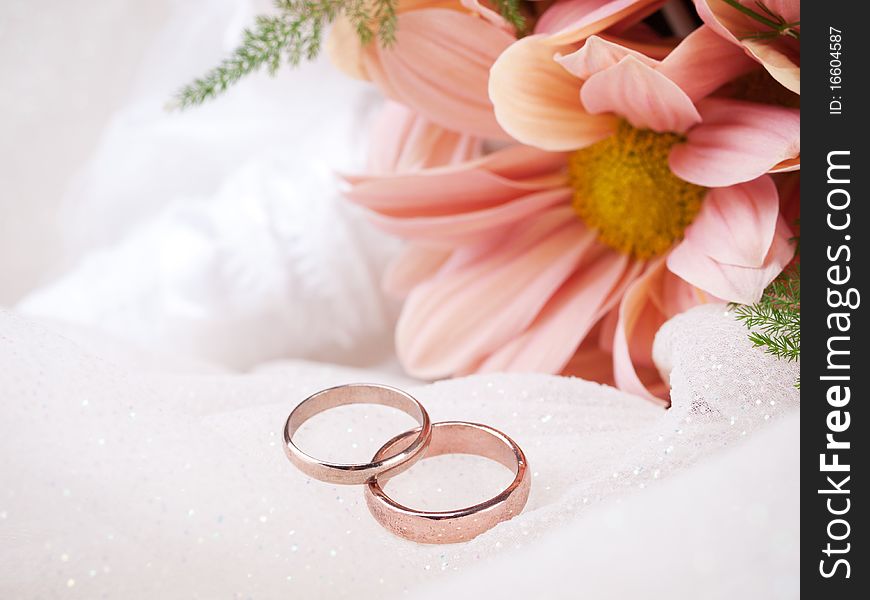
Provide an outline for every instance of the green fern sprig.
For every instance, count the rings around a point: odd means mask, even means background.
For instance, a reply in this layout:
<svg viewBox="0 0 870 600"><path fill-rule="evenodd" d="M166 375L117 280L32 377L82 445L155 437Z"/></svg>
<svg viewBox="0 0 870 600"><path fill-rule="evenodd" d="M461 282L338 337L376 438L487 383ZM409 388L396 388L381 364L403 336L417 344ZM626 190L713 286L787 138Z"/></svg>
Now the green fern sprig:
<svg viewBox="0 0 870 600"><path fill-rule="evenodd" d="M176 94L174 105L181 108L200 104L219 95L245 76L264 68L273 75L284 62L295 67L304 60L313 60L320 52L326 27L342 14L348 18L363 44L371 43L376 34L383 45L388 45L395 40L396 7L398 0L275 0L277 15L257 17L253 27L244 30L240 45L216 67L184 87Z"/></svg>
<svg viewBox="0 0 870 600"><path fill-rule="evenodd" d="M388 46L395 42L397 15L397 6L398 0L388 2L382 2L377 4L374 12L374 16L377 23L377 35L383 45Z"/></svg>
<svg viewBox="0 0 870 600"><path fill-rule="evenodd" d="M749 340L757 347L762 347L767 353L784 360L795 361L800 358L800 265L797 263L783 272L767 288L758 303L751 305L731 305L737 319L743 322L750 330Z"/></svg>
<svg viewBox="0 0 870 600"><path fill-rule="evenodd" d="M522 0L493 0L496 9L505 20L513 26L518 34L524 33L526 26L526 20L521 10Z"/></svg>
<svg viewBox="0 0 870 600"><path fill-rule="evenodd" d="M265 68L270 75L274 75L283 63L296 67L304 60L313 60L320 53L326 28L342 14L349 20L362 44L369 44L376 38L385 48L395 42L396 34L398 0L274 0L277 14L273 16L259 16L252 27L244 30L240 45L217 66L181 89L175 96L172 106L182 108L198 105L221 94L245 76ZM521 33L526 23L521 8L523 0L491 0L499 13Z"/></svg>

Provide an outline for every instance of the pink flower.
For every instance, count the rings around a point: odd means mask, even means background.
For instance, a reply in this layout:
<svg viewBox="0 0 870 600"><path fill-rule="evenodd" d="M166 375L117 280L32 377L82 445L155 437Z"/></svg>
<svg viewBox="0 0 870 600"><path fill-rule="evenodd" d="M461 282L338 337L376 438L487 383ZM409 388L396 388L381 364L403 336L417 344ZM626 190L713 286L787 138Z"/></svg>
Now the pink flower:
<svg viewBox="0 0 870 600"><path fill-rule="evenodd" d="M384 111L373 137L374 168L384 170L394 158L395 166L404 170L449 163L461 157L468 158L479 153L482 138L505 141L510 140L496 120L488 93L489 71L496 59L517 38L513 29L497 12L477 0L398 0L396 40L388 48L376 42L362 45L350 22L343 18L337 20L328 38L328 50L333 63L349 75L375 83L392 102ZM560 20L549 20L552 26L559 25L568 39L579 40L620 22L630 23L642 17L659 0L570 0L553 5L548 14L560 11Z"/></svg>
<svg viewBox="0 0 870 600"><path fill-rule="evenodd" d="M405 173L427 168L463 162L482 155L483 141L480 137L449 130L437 125L417 112L397 102L388 99L373 122L370 134L370 145L367 155L369 172L374 174Z"/></svg>
<svg viewBox="0 0 870 600"><path fill-rule="evenodd" d="M515 42L497 61L491 72L490 91L500 125L519 140L539 147L515 145L457 165L424 169L412 174L348 177L350 198L368 209L377 225L412 242L387 277L387 289L408 295L396 331L397 352L405 368L414 375L431 378L481 371L563 371L578 352L612 351L613 374L619 387L650 397L663 388L650 386L652 336L665 318L712 298L752 303L794 255L788 226L780 215L777 188L766 171L792 169L799 154L799 115L797 110L706 96L755 65L740 50L703 27L660 61L615 42L593 36L580 50L554 57L564 46L541 34Z"/></svg>
<svg viewBox="0 0 870 600"><path fill-rule="evenodd" d="M800 94L800 0L765 0L761 3L755 0L694 0L698 13L706 24L725 39L741 47L767 70L773 78L794 93Z"/></svg>
<svg viewBox="0 0 870 600"><path fill-rule="evenodd" d="M457 132L486 138L503 139L508 138L495 120L487 91L488 74L495 58L517 38L499 16L488 13L481 15L479 5L464 6L459 0L399 0L395 42L387 47L376 41L362 45L350 22L342 18L337 20L329 36L327 48L333 63L349 75L374 82L387 97L412 109L436 125Z"/></svg>

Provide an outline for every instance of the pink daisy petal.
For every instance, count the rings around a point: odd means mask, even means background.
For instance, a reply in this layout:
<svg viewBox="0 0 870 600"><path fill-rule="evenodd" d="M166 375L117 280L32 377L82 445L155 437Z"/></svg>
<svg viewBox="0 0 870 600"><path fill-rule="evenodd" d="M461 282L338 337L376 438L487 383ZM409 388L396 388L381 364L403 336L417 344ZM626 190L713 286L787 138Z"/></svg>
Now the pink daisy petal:
<svg viewBox="0 0 870 600"><path fill-rule="evenodd" d="M779 198L776 186L770 176L763 176L753 181L724 188L711 189L705 199L701 210L692 224L685 232L685 239L712 259L720 263L746 267L759 268L763 265L773 240L779 215Z"/></svg>
<svg viewBox="0 0 870 600"><path fill-rule="evenodd" d="M482 4L480 0L461 0L462 6L477 14L482 18L494 26L512 34L514 33L514 26L504 19L499 12L489 7Z"/></svg>
<svg viewBox="0 0 870 600"><path fill-rule="evenodd" d="M631 262L626 256L606 250L588 264L581 264L575 273L552 297L529 328L496 351L478 367L479 372L511 371L559 373L571 359L575 352L590 330L606 311L610 309L615 301L612 292L624 276Z"/></svg>
<svg viewBox="0 0 870 600"><path fill-rule="evenodd" d="M514 41L513 36L471 15L448 9L427 9L403 13L398 18L395 44L388 47L373 43L378 59L366 62L366 70L375 82L379 84L387 95L419 111L433 121L449 129L483 137L502 139L506 137L496 121L487 91L488 72L499 54Z"/></svg>
<svg viewBox="0 0 870 600"><path fill-rule="evenodd" d="M615 387L615 381L613 375L613 363L611 354L597 345L597 332L594 328L589 334L563 369L562 374L566 376L579 378Z"/></svg>
<svg viewBox="0 0 870 600"><path fill-rule="evenodd" d="M746 55L741 48L730 43L707 26L702 26L685 38L661 63L657 70L682 88L693 101L697 101L737 77L758 68L758 64Z"/></svg>
<svg viewBox="0 0 870 600"><path fill-rule="evenodd" d="M800 110L712 97L701 101L698 106L704 121L688 133L687 143L676 146L671 151L669 163L674 173L686 181L709 187L721 187L752 180L774 168L782 161L793 159L800 156Z"/></svg>
<svg viewBox="0 0 870 600"><path fill-rule="evenodd" d="M566 55L556 54L554 59L570 73L579 79L586 80L594 74L614 66L627 56L632 56L649 66L655 68L660 62L639 52L615 42L596 36L591 36L579 50Z"/></svg>
<svg viewBox="0 0 870 600"><path fill-rule="evenodd" d="M467 161L480 156L482 149L482 139L451 131L433 123L418 113L396 102L388 100L373 124L371 135L372 144L368 154L368 171L375 174L409 172Z"/></svg>
<svg viewBox="0 0 870 600"><path fill-rule="evenodd" d="M542 36L529 36L514 43L497 59L490 72L489 91L495 110L496 118L505 131L522 143L548 150L575 150L592 144L610 135L614 129L616 121L612 116L589 115L584 109L578 97L581 82L553 60L558 49L546 44Z"/></svg>
<svg viewBox="0 0 870 600"><path fill-rule="evenodd" d="M514 145L496 151L479 160L479 166L493 173L518 181L543 181L555 172L564 171L567 155L563 153L543 151L533 147L518 145ZM559 184L565 181L561 179Z"/></svg>
<svg viewBox="0 0 870 600"><path fill-rule="evenodd" d="M770 29L756 20L742 13L721 0L694 0L699 15L706 25L728 42L746 49L775 79L792 92L800 94L800 58L799 43L795 40L776 37L769 39L747 39L747 34L768 32ZM791 23L800 21L800 0L765 0L765 6ZM742 0L741 3L753 10L758 11L755 0Z"/></svg>
<svg viewBox="0 0 870 600"><path fill-rule="evenodd" d="M706 25L710 26L718 34L735 44L740 45L742 40L737 37L748 33L770 31L767 26L737 10L722 0L695 0L695 5L699 15ZM788 22L800 22L800 0L764 0L765 7L784 18ZM741 0L741 4L753 10L758 12L758 7L755 0Z"/></svg>
<svg viewBox="0 0 870 600"><path fill-rule="evenodd" d="M459 173L451 172L424 172L417 176L370 177L356 182L344 193L348 199L371 210L393 217L415 217L447 215L479 210L502 204L534 190L534 186L518 183L481 169L475 169Z"/></svg>
<svg viewBox="0 0 870 600"><path fill-rule="evenodd" d="M800 94L800 70L799 57L792 51L768 40L744 40L744 45L750 53L770 74L776 80L782 85L796 94Z"/></svg>
<svg viewBox="0 0 870 600"><path fill-rule="evenodd" d="M581 99L586 109L592 114L611 113L625 117L634 127L651 129L658 132L684 132L700 121L701 117L690 98L674 82L633 56L626 56L617 65L592 75L581 88Z"/></svg>
<svg viewBox="0 0 870 600"><path fill-rule="evenodd" d="M567 188L557 188L550 190L531 193L505 203L483 209L444 215L414 217L405 216L393 217L374 213L369 216L370 221L383 230L394 235L412 240L454 245L472 241L494 229L511 224L534 215L551 206L569 204L572 192Z"/></svg>
<svg viewBox="0 0 870 600"><path fill-rule="evenodd" d="M435 247L412 243L407 245L393 261L384 274L383 285L383 290L394 297L403 298L417 286L435 274L452 254L450 249Z"/></svg>
<svg viewBox="0 0 870 600"><path fill-rule="evenodd" d="M671 271L689 283L706 291L726 301L752 305L760 299L764 290L777 276L793 258L795 249L794 245L790 240L793 234L780 216L773 241L762 265L757 268L736 266L719 262L704 253L704 250L685 240L676 247L668 256L667 265Z"/></svg>
<svg viewBox="0 0 870 600"><path fill-rule="evenodd" d="M643 275L630 285L620 302L616 327L613 342L613 367L616 384L621 389L667 406L666 401L656 396L644 383L639 376L633 356L641 355L641 359L648 357L651 352L650 332L655 332L665 320L665 316L649 302L650 294L660 281L664 274L664 260L660 259L649 265ZM648 349L641 348L642 345L649 345Z"/></svg>
<svg viewBox="0 0 870 600"><path fill-rule="evenodd" d="M769 170L769 173L783 173L796 171L800 170L801 161L799 156L794 158L783 160Z"/></svg>
<svg viewBox="0 0 870 600"><path fill-rule="evenodd" d="M595 233L585 229L568 207L551 210L525 225L500 247L461 268L446 272L414 289L406 301L396 329L397 353L405 369L412 375L424 378L444 377L468 368L507 343L531 324L552 295L573 272L587 249L595 243Z"/></svg>
<svg viewBox="0 0 870 600"><path fill-rule="evenodd" d="M352 201L364 207L390 217L425 217L449 215L486 209L534 192L563 187L567 179L562 171L565 157L526 147L508 147L480 159L458 165L424 170L409 174L381 175L356 175L343 177L350 187L344 194Z"/></svg>
<svg viewBox="0 0 870 600"><path fill-rule="evenodd" d="M605 30L624 20L640 21L643 17L655 10L662 4L661 0L567 0L553 4L536 23L534 34L549 34L553 44L573 43Z"/></svg>

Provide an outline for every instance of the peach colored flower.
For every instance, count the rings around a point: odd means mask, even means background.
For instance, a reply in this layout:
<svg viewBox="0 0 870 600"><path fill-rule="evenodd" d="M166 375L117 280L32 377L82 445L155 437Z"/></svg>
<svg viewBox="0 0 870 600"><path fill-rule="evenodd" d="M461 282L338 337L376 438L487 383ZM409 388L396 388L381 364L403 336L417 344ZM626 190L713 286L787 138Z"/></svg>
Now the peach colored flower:
<svg viewBox="0 0 870 600"><path fill-rule="evenodd" d="M622 118L637 128L688 135L688 143L677 145L669 161L676 175L699 185L716 186L745 181L769 171L793 170L799 167L799 110L785 107L710 96L713 91L758 67L738 48L725 41L705 25L694 31L661 61L637 50L649 49L623 40L593 36L580 47L555 43L553 36L535 35L517 41L499 57L490 74L490 94L499 123L518 141L548 150L575 150L609 137Z"/></svg>
<svg viewBox="0 0 870 600"><path fill-rule="evenodd" d="M463 162L482 155L483 141L480 137L449 130L435 124L417 112L395 101L387 100L372 124L369 134L370 145L367 155L367 171L376 174L413 172L421 169Z"/></svg>
<svg viewBox="0 0 870 600"><path fill-rule="evenodd" d="M349 75L374 82L386 96L411 108L433 123L450 130L486 138L505 139L505 134L495 120L487 91L488 72L498 55L517 38L496 15L482 15L473 5L469 9L458 0L399 0L397 8L396 42L387 47L375 41L362 45L350 22L343 18L336 20L327 42L327 49L334 64Z"/></svg>
<svg viewBox="0 0 870 600"><path fill-rule="evenodd" d="M535 23L534 34L546 34L554 44L576 43L608 29L611 33L620 33L632 27L645 17L659 9L664 4L664 0L566 0L552 4Z"/></svg>
<svg viewBox="0 0 870 600"><path fill-rule="evenodd" d="M388 290L408 294L396 332L397 351L405 368L414 375L433 378L479 371L563 371L577 353L600 347L612 353L614 379L620 387L651 397L650 378L652 336L665 318L711 298L752 303L792 257L791 232L780 215L777 188L766 172L797 155L798 111L705 96L754 65L737 49L703 27L660 62L612 41L592 37L579 51L552 59L556 51L535 35L514 43L493 66L490 89L500 123L520 140L536 142L545 150L517 144L459 165L426 169L413 174L349 177L349 198L370 210L375 224L412 242L387 277ZM709 52L715 53L717 67L712 75Z"/></svg>
<svg viewBox="0 0 870 600"><path fill-rule="evenodd" d="M770 73L772 77L792 92L800 95L800 0L764 0L761 5L755 0L735 0L742 7L757 16L748 15L724 0L695 0L695 5L702 20L723 38L743 48Z"/></svg>
<svg viewBox="0 0 870 600"><path fill-rule="evenodd" d="M489 71L496 59L516 38L513 28L497 13L479 0L399 0L397 8L396 42L387 47L375 42L362 45L350 22L343 18L337 20L329 36L327 47L333 63L350 76L374 82L387 97L411 109L416 115L405 114L403 118L416 120L418 127L426 127L433 136L435 126L465 135L463 139L445 137L440 144L442 152L448 141L457 142L459 148L473 144L469 137L510 140L496 121L488 94ZM575 41L613 25L642 17L657 0L569 0L555 5L549 11L562 10L562 23L567 37ZM410 137L409 142L423 141L425 146L430 138ZM394 116L399 113L394 107L387 110ZM422 151L418 149L411 152L419 156ZM423 119L431 123L424 126Z"/></svg>

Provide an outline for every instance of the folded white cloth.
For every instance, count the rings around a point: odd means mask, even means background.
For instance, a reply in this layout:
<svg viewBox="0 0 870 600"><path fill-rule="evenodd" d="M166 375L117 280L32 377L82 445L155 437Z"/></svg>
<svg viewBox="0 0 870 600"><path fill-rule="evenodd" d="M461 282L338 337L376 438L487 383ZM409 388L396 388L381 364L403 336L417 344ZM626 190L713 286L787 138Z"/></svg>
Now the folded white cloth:
<svg viewBox="0 0 870 600"><path fill-rule="evenodd" d="M487 375L410 387L436 420L457 419L484 422L506 431L525 449L533 472L532 494L524 513L469 542L444 546L415 544L387 534L366 512L361 489L314 482L293 469L281 451L281 427L288 412L307 394L330 385L363 380L409 385L397 376L299 361L274 363L247 374L162 369L154 359L145 370L113 348L105 354L94 341L88 348L12 313L0 313L0 480L0 593L3 597L280 598L402 597L404 593L518 597L635 597L640 589L652 597L795 597L798 578L798 486L796 365L777 361L750 346L745 329L718 306L705 306L673 319L660 333L655 352L661 363L670 365L674 407L669 412L613 389L575 379L536 375ZM428 508L453 507L489 496L510 477L504 468L479 458L448 456L420 462L387 488L401 501ZM348 407L313 418L299 434L302 446L327 458L362 459L411 421L384 408Z"/></svg>
<svg viewBox="0 0 870 600"><path fill-rule="evenodd" d="M373 86L347 77L332 66L326 57L270 77L263 73L250 76L218 99L188 110L167 112L166 105L181 86L204 72L237 44L242 28L271 3L233 0L178 0L139 69L137 88L129 103L113 117L99 144L66 194L59 217L66 264L55 265L56 279L28 294L15 308L31 316L64 320L160 351L165 349L244 369L265 360L288 356L368 367L391 359L396 305L381 294L381 274L399 242L373 228L340 197L337 173L363 170L369 117L382 101Z"/></svg>
<svg viewBox="0 0 870 600"><path fill-rule="evenodd" d="M178 0L160 38L145 58L131 103L112 122L94 156L65 199L63 245L70 262L61 278L27 296L16 313L0 312L0 597L241 598L541 597L796 598L798 546L797 364L778 362L749 345L745 329L717 306L700 307L671 321L658 335L654 357L672 381L674 405L670 412L613 389L574 379L536 375L486 375L422 386L395 373L297 360L262 364L266 360L290 356L369 366L388 356L394 308L378 293L379 272L394 248L338 201L333 170L360 167L365 117L378 101L371 89L338 75L322 62L281 76L251 78L217 102L192 112L166 114L161 107L174 89L212 64L257 10L236 0ZM280 449L283 420L296 403L317 389L353 381L392 383L407 388L426 404L433 418L480 421L504 430L525 449L533 474L532 494L524 513L465 544L421 546L392 536L369 517L359 489L312 482L292 468ZM481 458L446 456L420 462L387 488L398 500L424 508L447 508L482 500L511 478L503 468ZM383 408L348 407L317 416L298 433L302 446L327 459L363 460L412 421Z"/></svg>

